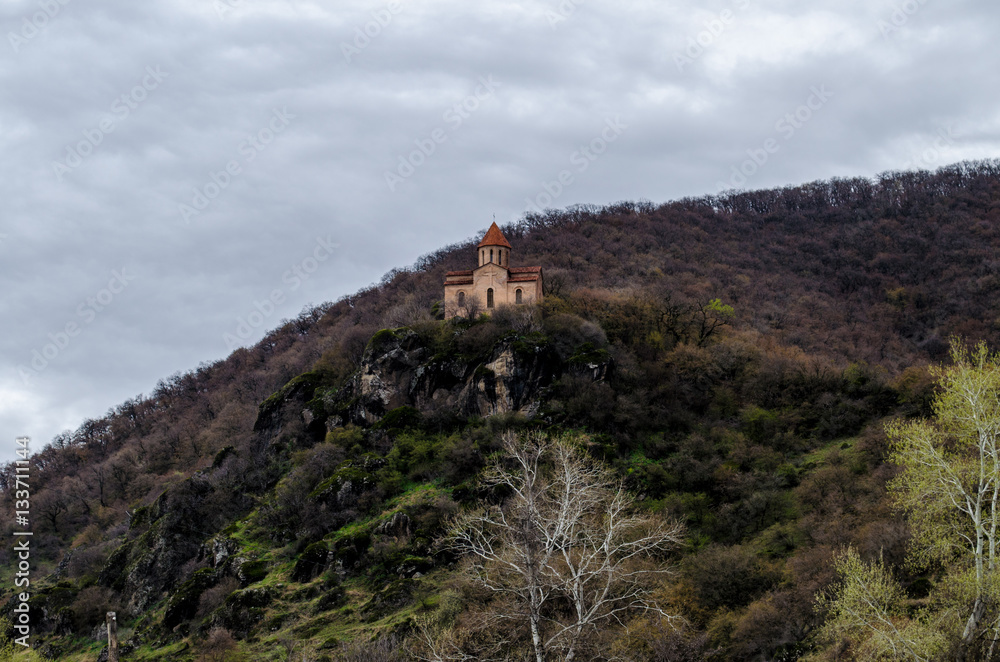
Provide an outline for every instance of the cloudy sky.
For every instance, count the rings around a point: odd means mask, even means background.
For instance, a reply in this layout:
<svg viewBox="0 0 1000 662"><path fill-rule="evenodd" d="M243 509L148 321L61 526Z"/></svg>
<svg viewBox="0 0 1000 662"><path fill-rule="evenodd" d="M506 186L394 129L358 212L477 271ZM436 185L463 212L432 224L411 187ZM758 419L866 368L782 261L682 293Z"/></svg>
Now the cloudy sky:
<svg viewBox="0 0 1000 662"><path fill-rule="evenodd" d="M0 460L12 456L16 435L30 435L38 446L130 396L151 391L158 378L226 356L236 340L248 345L308 304L336 299L437 248L476 235L495 217L503 224L531 209L644 198L656 202L736 188L757 188L1000 156L999 8L993 1L931 0L675 0L422 0L7 0L0 4L0 295ZM239 325L275 289L282 302L256 329Z"/></svg>

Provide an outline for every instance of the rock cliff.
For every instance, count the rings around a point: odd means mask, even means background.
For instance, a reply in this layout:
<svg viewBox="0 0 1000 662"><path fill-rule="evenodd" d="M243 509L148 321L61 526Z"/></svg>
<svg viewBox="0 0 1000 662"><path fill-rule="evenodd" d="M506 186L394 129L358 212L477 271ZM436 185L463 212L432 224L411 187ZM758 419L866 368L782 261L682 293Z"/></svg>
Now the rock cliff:
<svg viewBox="0 0 1000 662"><path fill-rule="evenodd" d="M359 370L339 395L340 401L346 404L346 422L364 426L375 424L388 412L403 406L412 407L422 412L447 409L461 416L487 416L515 412L531 417L536 412L544 391L563 371L557 354L546 343L531 343L515 336L502 339L481 356L433 355L414 331L404 330L382 331L369 343Z"/></svg>

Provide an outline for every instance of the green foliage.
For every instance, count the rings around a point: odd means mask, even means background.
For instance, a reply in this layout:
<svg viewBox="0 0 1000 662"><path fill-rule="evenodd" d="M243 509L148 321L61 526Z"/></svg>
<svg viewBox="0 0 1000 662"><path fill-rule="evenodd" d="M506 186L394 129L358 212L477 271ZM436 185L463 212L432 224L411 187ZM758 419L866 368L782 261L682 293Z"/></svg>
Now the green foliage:
<svg viewBox="0 0 1000 662"><path fill-rule="evenodd" d="M741 429L748 439L757 443L763 443L770 442L777 434L780 428L780 421L778 415L773 412L754 406L750 406L741 413Z"/></svg>
<svg viewBox="0 0 1000 662"><path fill-rule="evenodd" d="M247 561L240 566L240 573L241 583L244 588L248 585L263 581L268 575L268 565L265 560L259 559L255 560Z"/></svg>
<svg viewBox="0 0 1000 662"><path fill-rule="evenodd" d="M902 468L888 486L896 506L907 513L912 535L907 558L911 568L933 570L939 581L924 581L920 593L930 593L926 608L915 612L904 608L905 593L882 559L866 563L852 547L839 558L836 566L842 582L832 591L821 594L821 606L829 611L825 631L828 639L851 638L862 659L934 659L946 649L953 649L960 660L972 655L991 655L983 650L997 616L996 599L1000 594L995 539L1000 513L1000 358L981 343L971 350L956 338L951 349L952 366L931 369L939 385L933 404L934 419L895 420L886 425L891 460ZM846 376L853 388L866 389L869 380L855 371ZM922 380L911 374L906 381L919 384Z"/></svg>
<svg viewBox="0 0 1000 662"><path fill-rule="evenodd" d="M932 660L946 648L947 641L925 610L914 617L909 616L905 607L905 594L881 559L868 562L863 561L855 550L849 547L836 561L836 570L841 582L819 596L818 608L826 613L826 621L821 636L831 641L846 639L851 643L857 660Z"/></svg>
<svg viewBox="0 0 1000 662"><path fill-rule="evenodd" d="M326 442L337 446L352 454L360 454L363 450L363 445L365 438L363 431L355 426L351 425L346 427L339 427L329 431L325 438Z"/></svg>
<svg viewBox="0 0 1000 662"><path fill-rule="evenodd" d="M735 313L733 308L727 304L723 304L719 298L711 299L711 300L703 306L704 311L720 319L730 319L734 317Z"/></svg>
<svg viewBox="0 0 1000 662"><path fill-rule="evenodd" d="M941 389L934 401L935 420L931 421L894 422L886 428L892 445L892 460L904 467L904 472L890 486L897 503L908 511L915 538L914 559L923 563L948 562L956 554L977 554L982 540L1000 524L1000 502L993 492L1000 488L1000 356L992 354L983 343L971 351L956 341L952 349L953 367L934 370ZM995 562L991 554L989 566Z"/></svg>
<svg viewBox="0 0 1000 662"><path fill-rule="evenodd" d="M10 662L13 658L15 647L12 625L9 616L3 613L0 617L0 662Z"/></svg>
<svg viewBox="0 0 1000 662"><path fill-rule="evenodd" d="M403 406L390 411L383 416L374 427L374 429L396 432L410 428L418 427L422 421L422 415L418 410L410 406Z"/></svg>

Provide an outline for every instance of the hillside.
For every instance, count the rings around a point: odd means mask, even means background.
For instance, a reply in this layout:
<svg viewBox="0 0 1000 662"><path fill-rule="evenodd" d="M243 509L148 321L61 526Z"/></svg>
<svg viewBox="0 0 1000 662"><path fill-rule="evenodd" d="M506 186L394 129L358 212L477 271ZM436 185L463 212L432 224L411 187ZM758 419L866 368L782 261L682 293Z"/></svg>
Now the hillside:
<svg viewBox="0 0 1000 662"><path fill-rule="evenodd" d="M480 479L506 432L563 434L623 480L646 514L685 523L684 543L658 560L675 571L656 589L660 603L687 623L676 632L646 615L588 638L587 660L613 650L622 659L823 659L841 644L816 638L815 594L834 579L830 559L845 544L895 566L916 600L927 580L902 566L909 528L887 502L885 485L897 469L885 462L884 420L928 414L933 385L925 366L945 359L951 335L1000 347L1000 162L977 162L918 172L689 199L659 205L643 202L552 211L503 229L518 263L544 265L547 297L541 306L497 310L492 318L440 320L444 273L470 267L476 241L444 248L355 295L304 312L249 348L171 378L52 442L32 458L35 586L32 619L40 653L50 659L94 660L103 648L98 630L107 610L117 610L128 660L285 660L402 660L427 630L451 636L475 658L477 625L503 605L470 583L465 560L439 543L450 517L505 497ZM0 470L4 522L13 522L13 465ZM13 552L0 550L5 601L12 608ZM517 652L528 634L512 626L507 643Z"/></svg>

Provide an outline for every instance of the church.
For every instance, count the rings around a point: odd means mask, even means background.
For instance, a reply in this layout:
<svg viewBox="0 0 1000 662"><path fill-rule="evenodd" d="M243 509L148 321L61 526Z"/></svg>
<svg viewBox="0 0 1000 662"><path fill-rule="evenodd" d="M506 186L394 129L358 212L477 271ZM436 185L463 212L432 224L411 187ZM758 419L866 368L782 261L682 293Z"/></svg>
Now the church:
<svg viewBox="0 0 1000 662"><path fill-rule="evenodd" d="M494 221L476 250L478 265L477 269L447 272L444 285L445 319L484 312L489 314L495 307L506 304L517 305L541 303L543 295L542 268L537 266L523 267L510 267L511 245Z"/></svg>

